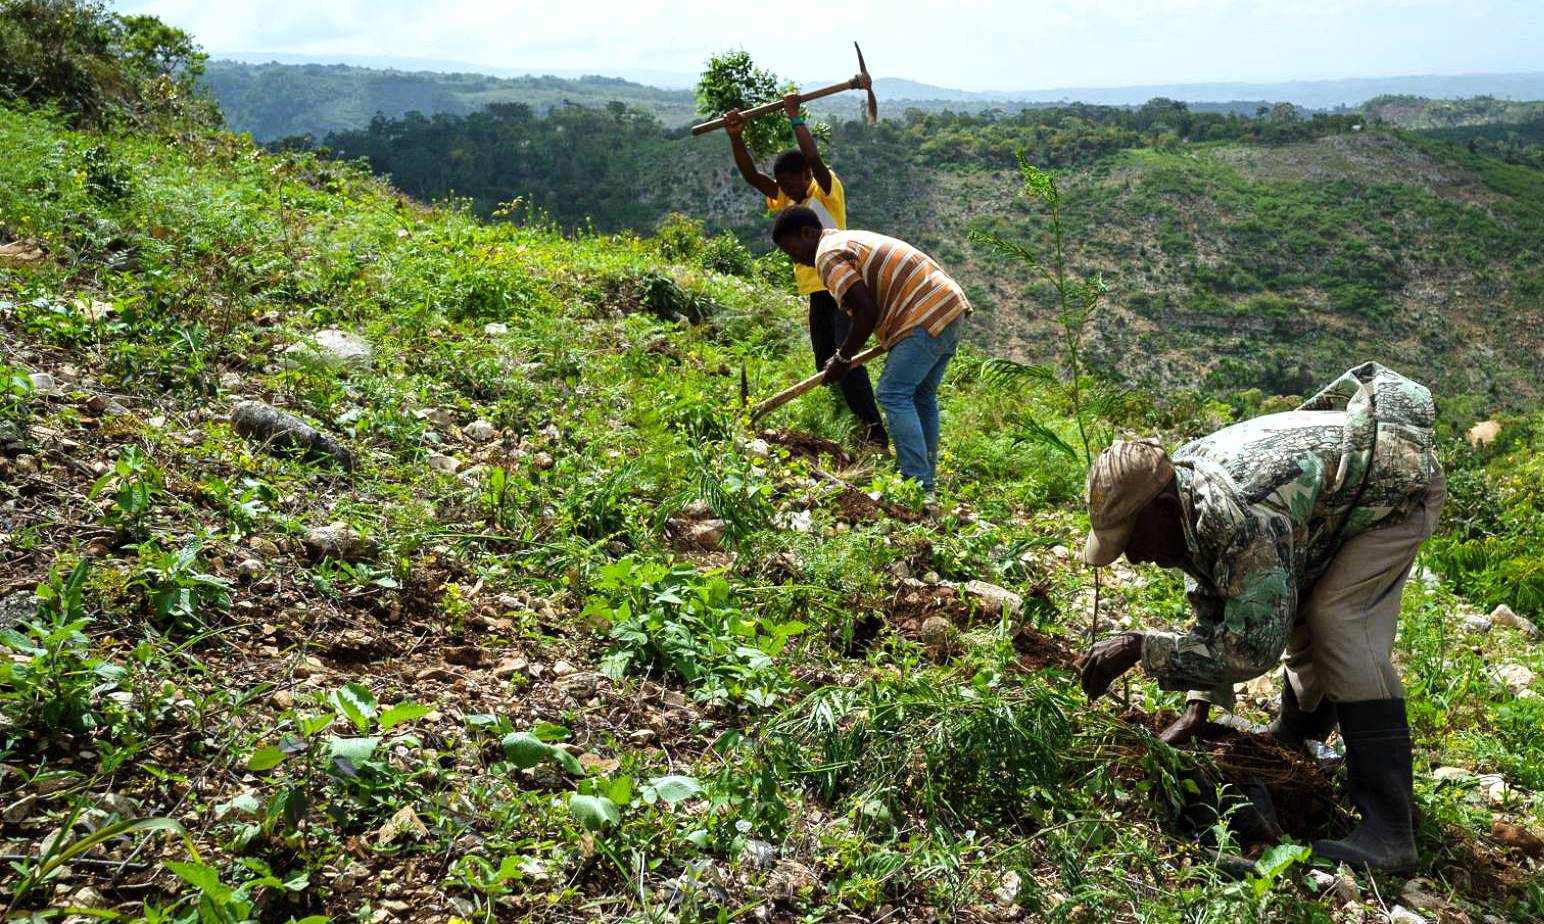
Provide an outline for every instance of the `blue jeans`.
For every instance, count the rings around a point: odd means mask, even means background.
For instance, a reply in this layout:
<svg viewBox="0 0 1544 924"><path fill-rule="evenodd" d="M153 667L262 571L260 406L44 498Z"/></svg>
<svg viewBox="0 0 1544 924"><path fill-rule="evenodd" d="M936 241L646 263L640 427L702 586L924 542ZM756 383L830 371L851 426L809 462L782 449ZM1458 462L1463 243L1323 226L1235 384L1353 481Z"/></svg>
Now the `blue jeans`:
<svg viewBox="0 0 1544 924"><path fill-rule="evenodd" d="M906 477L918 480L929 493L935 489L939 433L937 390L948 365L958 346L963 326L961 318L956 318L936 338L923 327L915 328L889 351L876 390L876 397L885 414L900 470Z"/></svg>

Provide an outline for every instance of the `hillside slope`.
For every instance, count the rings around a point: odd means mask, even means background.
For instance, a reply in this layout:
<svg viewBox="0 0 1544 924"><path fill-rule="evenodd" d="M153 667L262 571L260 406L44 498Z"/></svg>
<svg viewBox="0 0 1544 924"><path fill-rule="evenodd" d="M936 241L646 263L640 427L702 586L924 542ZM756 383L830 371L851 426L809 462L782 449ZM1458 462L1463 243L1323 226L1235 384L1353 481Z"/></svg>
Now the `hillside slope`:
<svg viewBox="0 0 1544 924"><path fill-rule="evenodd" d="M1347 824L1334 771L1235 727L1182 752L1152 736L1177 699L1135 675L1114 701L1084 702L1071 656L1096 635L1183 620L1184 589L1174 575L1115 566L1098 583L1071 559L1081 532L1082 460L1028 436L1032 424L1074 440L1064 389L1034 378L982 379L982 353L962 350L944 390L943 512L929 519L884 458L853 456L831 395L811 394L758 433L741 418L742 389L759 396L807 371L797 301L724 246L481 221L460 207L424 207L357 168L302 154L269 154L229 134L68 130L58 115L0 109L0 645L0 850L13 859L0 883L15 914L75 909L126 921L714 921L745 914L760 920L1380 921L1379 895L1457 920L1544 915L1540 650L1517 621L1452 644L1459 601L1440 578L1413 581L1400 645L1417 741L1420 879L1310 870L1299 843ZM1146 396L1092 421L1098 441L1120 429L1186 439L1229 418L1227 405ZM1262 824L1220 826L1205 793L1245 782L1271 792L1288 844ZM1185 175L1134 153L1131 196L1172 196ZM314 427L287 450L256 425L278 411ZM1240 715L1262 720L1274 690L1266 680L1245 689ZM1200 174L1286 169L1205 159ZM1000 174L949 175L973 198ZM1078 182L1127 192L1116 166ZM1521 499L1494 508L1537 519Z"/></svg>

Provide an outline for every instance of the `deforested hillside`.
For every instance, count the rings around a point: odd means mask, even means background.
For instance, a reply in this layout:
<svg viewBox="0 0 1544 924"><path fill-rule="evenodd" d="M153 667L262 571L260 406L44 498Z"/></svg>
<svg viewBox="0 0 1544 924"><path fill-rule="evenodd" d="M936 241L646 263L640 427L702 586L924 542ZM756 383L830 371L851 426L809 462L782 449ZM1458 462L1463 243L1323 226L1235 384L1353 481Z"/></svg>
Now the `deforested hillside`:
<svg viewBox="0 0 1544 924"><path fill-rule="evenodd" d="M1078 655L1096 640L1188 621L1186 587L1175 572L1120 563L1095 571L1080 564L1088 457L1118 436L1153 435L1170 447L1291 399L1214 390L1206 378L1140 390L1058 353L1053 368L1027 368L967 343L943 380L939 501L859 442L834 396L818 389L753 425L746 405L811 372L802 312L779 263L678 218L653 235L564 229L529 213L490 222L459 203L428 206L357 166L307 152L270 152L209 125L180 66L140 73L143 30L101 7L38 1L68 24L90 24L61 55L7 56L1 87L69 61L97 82L60 82L74 94L0 100L0 613L0 897L9 919L150 922L792 921L1389 921L1524 921L1544 916L1544 692L1541 419L1537 403L1439 449L1451 483L1448 517L1409 580L1396 650L1415 739L1416 871L1379 876L1315 860L1306 844L1349 830L1351 808L1339 742L1288 749L1263 732L1279 694L1272 674L1239 686L1236 711L1182 748L1157 738L1183 700L1135 671L1092 704L1079 688ZM1207 177L1208 195L1300 180L1286 163L1221 146L1203 156L1136 149L1064 178L1069 237L1090 262L1140 253L1142 233L1090 243L1092 201L1174 214L1174 250L1153 253L1154 272L1267 272L1279 233L1332 236L1345 222L1289 210L1221 261L1185 228L1236 203L1186 195L1186 177ZM1409 194L1421 214L1513 218L1509 173L1441 158L1421 162L1458 186ZM1043 223L1047 204L994 173L915 168L970 193L992 181L1009 233ZM1390 358L1449 405L1447 353ZM1431 258L1423 240L1390 237L1388 263ZM1325 155L1376 173L1361 140ZM1353 218L1375 235L1380 206L1345 196ZM1142 338L1115 298L1096 317ZM1002 301L971 323L1001 325ZM173 29L158 46L193 48ZM990 265L963 243L958 262Z"/></svg>
<svg viewBox="0 0 1544 924"><path fill-rule="evenodd" d="M1104 276L1114 309L1099 320L1094 336L1096 364L1134 385L1295 395L1362 356L1407 358L1433 371L1447 393L1465 398L1454 419L1524 408L1537 395L1544 347L1537 334L1544 314L1544 172L1537 165L1372 124L1357 114L1301 120L1290 109L1253 119L1189 111L1181 104L1156 100L1138 111L1084 106L998 117L915 113L907 120L839 124L832 133L826 157L847 184L850 222L924 245L957 273L985 318L971 337L989 351L1043 363L1055 341L1047 297L1011 263L968 240L973 229L1032 239L1046 232L1044 219L1017 197L1016 154L1062 173L1077 265ZM723 135L667 136L648 116L617 106L609 110L570 109L543 119L524 109L491 110L468 117L378 123L366 131L332 135L327 142L343 156L363 156L405 189L424 198L464 195L484 214L516 199L566 226L651 232L668 213L680 212L733 232L756 251L768 249L764 203L735 173Z"/></svg>

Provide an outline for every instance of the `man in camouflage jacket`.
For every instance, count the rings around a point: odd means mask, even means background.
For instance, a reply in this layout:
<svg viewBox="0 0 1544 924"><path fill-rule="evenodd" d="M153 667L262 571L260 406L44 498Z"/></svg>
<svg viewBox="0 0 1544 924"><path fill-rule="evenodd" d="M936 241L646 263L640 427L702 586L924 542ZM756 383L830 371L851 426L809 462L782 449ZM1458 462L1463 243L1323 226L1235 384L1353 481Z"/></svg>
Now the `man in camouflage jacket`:
<svg viewBox="0 0 1544 924"><path fill-rule="evenodd" d="M1338 721L1347 745L1347 774L1364 823L1344 841L1320 842L1314 848L1327 857L1396 871L1416 864L1410 814L1410 743L1400 680L1391 658L1402 590L1417 551L1434 529L1446 494L1445 477L1432 452L1434 407L1427 389L1374 362L1351 370L1297 409L1236 424L1182 447L1171 457L1154 441L1117 443L1100 456L1088 474L1088 502L1092 529L1084 553L1085 562L1102 567L1120 557L1183 569L1197 624L1187 633L1130 633L1097 643L1083 662L1083 688L1094 698L1137 662L1166 689L1189 690L1185 713L1162 737L1178 745L1203 727L1211 704L1232 708L1234 686L1286 662L1281 709L1271 732L1290 744L1325 737Z"/></svg>

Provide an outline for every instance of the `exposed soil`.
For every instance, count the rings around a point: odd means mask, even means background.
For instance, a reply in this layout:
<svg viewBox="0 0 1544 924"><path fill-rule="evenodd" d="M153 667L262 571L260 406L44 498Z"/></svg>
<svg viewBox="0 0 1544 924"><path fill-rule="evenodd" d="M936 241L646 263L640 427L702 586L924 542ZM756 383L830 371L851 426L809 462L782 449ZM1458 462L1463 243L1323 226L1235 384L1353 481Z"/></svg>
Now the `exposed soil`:
<svg viewBox="0 0 1544 924"><path fill-rule="evenodd" d="M1077 654L1064 639L1043 633L1025 624L1013 638L1013 644L1018 656L1017 661L1019 668L1027 672L1034 672L1050 668L1073 669Z"/></svg>
<svg viewBox="0 0 1544 924"><path fill-rule="evenodd" d="M857 523L885 516L908 523L920 522L923 518L923 513L880 500L876 501L867 494L849 486L843 489L835 499L839 517L850 523Z"/></svg>
<svg viewBox="0 0 1544 924"><path fill-rule="evenodd" d="M838 467L852 464L854 457L848 450L839 443L806 433L789 429L768 429L761 432L761 437L769 442L786 448L793 456L818 462L824 456L829 456Z"/></svg>

